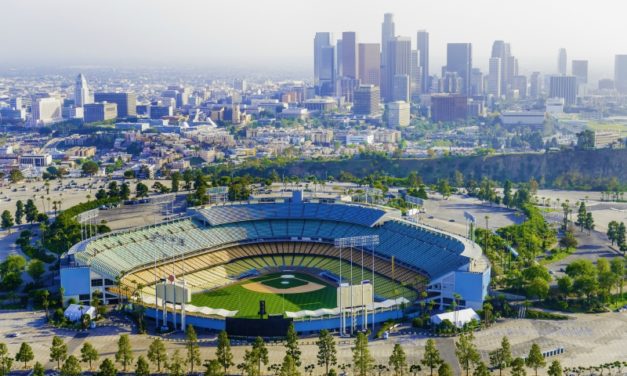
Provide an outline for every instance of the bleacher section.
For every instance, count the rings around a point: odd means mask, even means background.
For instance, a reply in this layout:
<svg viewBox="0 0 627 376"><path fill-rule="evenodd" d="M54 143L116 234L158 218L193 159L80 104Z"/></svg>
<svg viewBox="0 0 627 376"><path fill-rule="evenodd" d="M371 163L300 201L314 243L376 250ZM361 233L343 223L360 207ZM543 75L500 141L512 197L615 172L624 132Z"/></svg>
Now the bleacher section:
<svg viewBox="0 0 627 376"><path fill-rule="evenodd" d="M385 215L385 211L379 209L353 205L345 205L318 203L299 203L271 203L250 205L244 204L216 206L196 210L198 216L214 226L229 223L275 219L310 219L329 220L347 222L371 227Z"/></svg>
<svg viewBox="0 0 627 376"><path fill-rule="evenodd" d="M170 264L175 259L187 258L193 261L196 254L207 259L197 259L198 268L227 263L235 259L264 255L263 262L259 259L248 260L249 266L239 272L270 265L315 265L319 260L307 259L306 255L322 255L337 258L340 252L331 245L336 238L365 235L379 235L379 244L373 249L381 266L376 270L387 270L391 276L390 259L394 257L397 271L413 269L433 279L468 264L470 259L463 255L465 244L454 237L422 227L396 220L381 221L383 210L354 205L332 204L294 203L290 204L261 204L217 206L200 210L203 219L185 218L174 222L122 232L108 234L77 245L69 253L77 265L88 265L96 272L110 279L158 264ZM180 274L181 263L168 266L176 275ZM226 269L224 275L218 274L217 279L232 274ZM303 250L293 251L294 245L288 242L293 242ZM229 248L228 252L220 251Z"/></svg>

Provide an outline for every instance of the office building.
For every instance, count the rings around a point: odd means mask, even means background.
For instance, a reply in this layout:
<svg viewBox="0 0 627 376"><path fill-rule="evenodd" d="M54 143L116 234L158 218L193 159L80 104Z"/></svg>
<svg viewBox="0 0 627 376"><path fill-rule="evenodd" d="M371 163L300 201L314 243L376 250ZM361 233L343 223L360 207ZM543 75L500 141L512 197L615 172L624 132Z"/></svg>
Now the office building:
<svg viewBox="0 0 627 376"><path fill-rule="evenodd" d="M42 167L50 166L53 161L51 154L26 154L19 157L19 163L21 166Z"/></svg>
<svg viewBox="0 0 627 376"><path fill-rule="evenodd" d="M342 76L353 79L358 79L358 55L357 36L355 32L342 32Z"/></svg>
<svg viewBox="0 0 627 376"><path fill-rule="evenodd" d="M403 74L401 75L395 75L392 82L392 101L401 101L410 102L410 76Z"/></svg>
<svg viewBox="0 0 627 376"><path fill-rule="evenodd" d="M318 86L325 75L322 71L325 69L325 65L328 66L328 61L325 60L323 54L323 48L332 46L331 39L332 41L332 34L328 32L316 32L314 39L314 84ZM334 66L333 61L330 66Z"/></svg>
<svg viewBox="0 0 627 376"><path fill-rule="evenodd" d="M380 86L380 76L381 56L380 45L377 43L359 43L358 54L359 59L358 70L360 82L365 85L373 85Z"/></svg>
<svg viewBox="0 0 627 376"><path fill-rule="evenodd" d="M443 76L440 80L439 93L455 94L461 94L462 86L462 79L457 72L444 72Z"/></svg>
<svg viewBox="0 0 627 376"><path fill-rule="evenodd" d="M100 103L85 104L84 109L84 122L86 123L101 122L114 119L117 117L117 104L115 103L102 102Z"/></svg>
<svg viewBox="0 0 627 376"><path fill-rule="evenodd" d="M160 119L164 117L168 117L173 115L173 107L170 105L150 105L148 108L148 114L150 119Z"/></svg>
<svg viewBox="0 0 627 376"><path fill-rule="evenodd" d="M578 85L584 85L588 83L588 60L572 60L572 75L576 77Z"/></svg>
<svg viewBox="0 0 627 376"><path fill-rule="evenodd" d="M601 90L614 90L615 88L614 80L610 79L600 79L598 82L598 89Z"/></svg>
<svg viewBox="0 0 627 376"><path fill-rule="evenodd" d="M77 76L75 84L74 95L74 103L76 107L81 107L86 104L93 103L91 98L90 93L85 76L82 73Z"/></svg>
<svg viewBox="0 0 627 376"><path fill-rule="evenodd" d="M518 75L513 77L512 84L511 86L514 93L517 93L518 98L519 98L523 99L527 97L528 93L528 88L527 77L523 75Z"/></svg>
<svg viewBox="0 0 627 376"><path fill-rule="evenodd" d="M45 97L43 98L37 98L33 104L31 109L32 113L32 119L33 125L45 125L60 121L62 120L62 103L60 99L52 97Z"/></svg>
<svg viewBox="0 0 627 376"><path fill-rule="evenodd" d="M117 106L117 117L122 118L133 117L137 115L136 107L137 103L136 94L127 92L99 92L94 94L94 98L95 102L102 102L115 103Z"/></svg>
<svg viewBox="0 0 627 376"><path fill-rule="evenodd" d="M421 69L421 91L424 95L429 92L430 83L429 68L429 32L422 30L417 32L417 49L420 61L419 65Z"/></svg>
<svg viewBox="0 0 627 376"><path fill-rule="evenodd" d="M380 111L379 107L380 105L380 91L378 87L374 85L361 85L354 90L354 94L353 113L357 115L362 115L369 116L378 114Z"/></svg>
<svg viewBox="0 0 627 376"><path fill-rule="evenodd" d="M410 125L410 104L406 102L402 101L395 101L387 103L387 121L388 127L394 128L395 127L404 127Z"/></svg>
<svg viewBox="0 0 627 376"><path fill-rule="evenodd" d="M421 72L419 50L412 50L411 55L411 64L410 87L410 93L413 98L419 98L422 91L422 87L421 82L422 76Z"/></svg>
<svg viewBox="0 0 627 376"><path fill-rule="evenodd" d="M489 72L487 80L487 89L486 91L488 95L491 95L497 98L501 98L502 88L502 62L501 58L497 57L493 57L489 59Z"/></svg>
<svg viewBox="0 0 627 376"><path fill-rule="evenodd" d="M393 17L393 14L387 12L384 16L384 20L381 27L381 54L380 81L381 93L384 95L389 91L388 86L389 80L387 76L388 70L387 64L388 52L388 44L395 36L395 25Z"/></svg>
<svg viewBox="0 0 627 376"><path fill-rule="evenodd" d="M567 53L565 48L560 48L558 52L558 74L561 75L566 75L567 73Z"/></svg>
<svg viewBox="0 0 627 376"><path fill-rule="evenodd" d="M509 43L506 43L502 40L497 40L493 42L491 56L493 58L500 58L500 79L499 79L501 87L499 96L507 94L509 82L508 78L510 70L508 64L511 59L511 47Z"/></svg>
<svg viewBox="0 0 627 376"><path fill-rule="evenodd" d="M615 58L614 87L618 92L623 94L627 94L627 55L616 55Z"/></svg>
<svg viewBox="0 0 627 376"><path fill-rule="evenodd" d="M577 92L577 80L575 76L551 76L550 79L549 97L554 98L563 98L566 106L571 106L576 104Z"/></svg>
<svg viewBox="0 0 627 376"><path fill-rule="evenodd" d="M541 96L542 90L542 83L540 75L540 72L533 72L530 77L529 88L529 96L532 98L538 98Z"/></svg>
<svg viewBox="0 0 627 376"><path fill-rule="evenodd" d="M461 94L468 96L471 94L471 89L470 78L472 67L472 45L469 43L449 43L447 46L447 61L446 70L449 72L456 72L461 77L462 81Z"/></svg>
<svg viewBox="0 0 627 376"><path fill-rule="evenodd" d="M438 94L431 96L431 119L435 122L452 122L466 120L468 112L468 100L466 96L460 95Z"/></svg>
<svg viewBox="0 0 627 376"><path fill-rule="evenodd" d="M394 93L394 85L395 77L400 76L407 76L408 80L411 75L411 39L408 37L403 37L397 36L388 42L387 51L388 56L386 60L387 68L386 74L387 82L385 86L388 91L383 93L383 96L386 102L395 100L393 95Z"/></svg>

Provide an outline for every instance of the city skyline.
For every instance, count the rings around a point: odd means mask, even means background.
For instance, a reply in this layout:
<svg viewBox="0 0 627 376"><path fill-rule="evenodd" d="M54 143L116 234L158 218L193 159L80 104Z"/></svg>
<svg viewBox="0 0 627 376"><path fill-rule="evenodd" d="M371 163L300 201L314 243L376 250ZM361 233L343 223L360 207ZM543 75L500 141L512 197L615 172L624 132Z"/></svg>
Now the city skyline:
<svg viewBox="0 0 627 376"><path fill-rule="evenodd" d="M71 0L64 0L52 3L41 1L19 2L11 1L1 4L7 19L0 25L0 41L8 53L2 64L6 66L42 66L73 65L127 66L142 65L184 66L234 66L278 69L283 66L301 66L308 77L312 75L311 40L315 32L330 31L336 40L345 31L356 31L358 43L380 43L383 13L393 13L396 26L395 36L410 36L415 49L417 30L427 30L430 35L430 64L434 73L446 62L446 43L472 43L474 66L487 71L493 41L503 39L512 45L512 54L519 58L521 73L536 71L552 73L557 69L555 61L559 48L566 48L570 60L589 60L591 78L610 77L613 71L614 55L626 53L619 47L598 40L611 40L627 31L627 27L619 21L621 12L606 12L601 7L591 8L580 2L555 1L547 4L534 0L520 7L483 0L470 4L453 0L415 4L404 1L395 1L363 7L353 0L336 3L327 0L295 7L285 0L271 0L262 4L253 3L243 6L241 12L231 12L194 0L178 2L176 7L161 1L108 2L98 9L100 17L93 17L93 4ZM550 25L556 18L581 20L580 14L587 14L584 21L560 23L560 29L557 33ZM24 19L29 19L28 28L24 28Z"/></svg>

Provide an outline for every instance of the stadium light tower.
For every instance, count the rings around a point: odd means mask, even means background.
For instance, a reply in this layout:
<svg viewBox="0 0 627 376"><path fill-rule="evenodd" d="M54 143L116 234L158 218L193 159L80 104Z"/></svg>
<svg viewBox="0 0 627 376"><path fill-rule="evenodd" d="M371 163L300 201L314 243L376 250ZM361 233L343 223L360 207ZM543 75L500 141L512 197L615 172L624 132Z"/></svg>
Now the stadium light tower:
<svg viewBox="0 0 627 376"><path fill-rule="evenodd" d="M339 238L334 239L335 247L339 249L340 275L339 277L340 281L339 295L340 321L340 331L341 335L346 335L346 318L343 299L343 288L342 271L342 254L343 248L349 248L351 253L350 256L350 280L348 286L350 293L351 325L351 334L353 334L356 327L355 312L353 301L352 268L353 270L353 251L356 247L361 249L362 270L361 281L361 303L363 311L363 319L362 326L364 330L367 329L368 317L366 299L370 301L372 314L372 328L374 333L375 318L374 303L375 252L375 246L379 244L379 235L366 235L364 236L358 236ZM364 261L364 248L370 248L372 259L371 297L364 296L364 277L363 273Z"/></svg>
<svg viewBox="0 0 627 376"><path fill-rule="evenodd" d="M150 238L151 241L161 241L165 244L170 244L172 247L172 252L173 262L172 260L173 269L172 274L169 279L174 286L176 283L176 278L175 265L176 257L175 246L177 245L181 247L185 246L185 240L175 235L171 235L153 234ZM185 332L185 295L181 300L181 329ZM173 288L173 300L172 304L173 312L173 326L176 331L176 288ZM164 310L163 325L165 326L167 322L166 296L167 295L164 290L163 303ZM155 256L155 303L158 308L156 264L156 253ZM183 255L181 253L183 280L183 286L186 287L185 277L185 264Z"/></svg>
<svg viewBox="0 0 627 376"><path fill-rule="evenodd" d="M99 209L98 208L90 210L77 214L76 218L80 225L81 233L81 240L84 240L92 236L92 230L93 220L99 216ZM95 235L97 235L97 226L95 230Z"/></svg>

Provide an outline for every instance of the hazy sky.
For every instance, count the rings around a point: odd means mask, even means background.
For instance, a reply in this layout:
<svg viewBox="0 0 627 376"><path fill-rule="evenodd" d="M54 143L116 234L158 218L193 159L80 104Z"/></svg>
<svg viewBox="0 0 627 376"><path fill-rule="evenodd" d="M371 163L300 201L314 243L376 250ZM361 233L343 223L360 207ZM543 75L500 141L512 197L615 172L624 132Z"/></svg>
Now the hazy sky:
<svg viewBox="0 0 627 376"><path fill-rule="evenodd" d="M275 66L279 63L302 66L307 73L311 70L312 42L315 31L333 31L338 37L343 30L357 31L359 42L380 42L380 26L385 12L394 12L397 34L411 36L415 44L416 30L427 29L431 36L431 64L436 74L444 61L446 42L472 42L474 65L485 70L493 39L502 39L511 42L513 55L518 56L522 73L537 70L552 74L556 69L557 51L561 46L567 49L569 59L590 59L590 76L596 77L612 75L614 54L627 52L627 3L621 0L362 0L233 0L227 1L195 0L1 0L0 5L0 64L23 64L32 66L79 65L130 65L145 64L158 65L219 66L226 65Z"/></svg>

